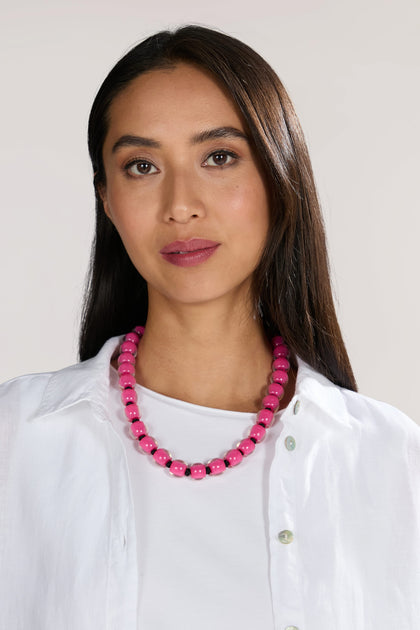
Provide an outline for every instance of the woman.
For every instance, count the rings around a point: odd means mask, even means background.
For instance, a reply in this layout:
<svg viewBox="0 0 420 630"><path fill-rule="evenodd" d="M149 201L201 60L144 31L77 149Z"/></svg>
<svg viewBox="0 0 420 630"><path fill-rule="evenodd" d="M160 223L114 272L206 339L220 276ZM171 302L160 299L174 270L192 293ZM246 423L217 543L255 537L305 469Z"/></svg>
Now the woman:
<svg viewBox="0 0 420 630"><path fill-rule="evenodd" d="M420 438L416 425L393 408L359 395L334 312L322 222L305 142L290 101L272 69L249 47L223 34L200 27L186 27L171 33L162 31L135 47L109 72L94 102L89 123L89 148L93 165L97 206L97 226L80 341L81 363L57 373L18 378L1 388L1 414L6 433L4 465L10 482L5 493L4 579L2 597L4 628L55 628L228 628L233 624L243 629L412 629L418 627L420 553L416 535L420 521L418 485Z"/></svg>

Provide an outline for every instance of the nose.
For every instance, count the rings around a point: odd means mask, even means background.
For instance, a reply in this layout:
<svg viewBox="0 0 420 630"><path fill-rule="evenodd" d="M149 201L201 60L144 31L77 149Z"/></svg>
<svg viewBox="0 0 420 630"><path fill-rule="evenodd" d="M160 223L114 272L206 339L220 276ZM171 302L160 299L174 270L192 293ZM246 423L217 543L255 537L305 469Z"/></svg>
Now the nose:
<svg viewBox="0 0 420 630"><path fill-rule="evenodd" d="M200 218L205 215L205 209L199 184L196 180L193 173L179 170L166 173L163 195L163 215L166 222L188 223L190 220Z"/></svg>

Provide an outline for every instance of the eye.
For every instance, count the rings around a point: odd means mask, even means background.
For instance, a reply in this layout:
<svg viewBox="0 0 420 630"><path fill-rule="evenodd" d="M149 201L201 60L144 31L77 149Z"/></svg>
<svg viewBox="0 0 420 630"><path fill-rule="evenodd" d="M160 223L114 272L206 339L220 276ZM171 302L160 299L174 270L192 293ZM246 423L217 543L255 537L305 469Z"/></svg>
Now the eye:
<svg viewBox="0 0 420 630"><path fill-rule="evenodd" d="M221 167L226 166L239 158L234 152L225 150L219 150L210 154L207 158L204 163L205 166L213 166L211 167L217 166Z"/></svg>
<svg viewBox="0 0 420 630"><path fill-rule="evenodd" d="M151 162L143 159L136 159L132 160L124 166L124 169L129 176L134 177L145 175L153 174L159 171Z"/></svg>

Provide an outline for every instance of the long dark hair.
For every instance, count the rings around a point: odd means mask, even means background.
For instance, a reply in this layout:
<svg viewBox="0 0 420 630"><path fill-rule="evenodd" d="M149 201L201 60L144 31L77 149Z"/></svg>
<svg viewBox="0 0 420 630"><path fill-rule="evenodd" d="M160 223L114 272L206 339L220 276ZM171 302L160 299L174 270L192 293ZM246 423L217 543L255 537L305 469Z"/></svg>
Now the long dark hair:
<svg viewBox="0 0 420 630"><path fill-rule="evenodd" d="M105 214L98 187L106 183L102 151L109 124L109 108L114 98L135 78L147 71L175 65L179 61L193 63L211 72L226 89L241 111L263 168L271 202L270 228L266 245L253 279L253 295L267 334L280 331L294 353L338 385L356 391L356 385L337 319L331 290L324 228L310 161L302 130L288 95L274 71L256 52L240 41L217 31L197 26L186 26L172 32L164 31L153 35L130 50L112 69L101 86L93 104L89 120L88 139L94 174L96 201L96 230L84 303L79 347L81 361L94 356L108 337L128 332L134 325L146 322L148 303L146 282L131 263L116 229Z"/></svg>

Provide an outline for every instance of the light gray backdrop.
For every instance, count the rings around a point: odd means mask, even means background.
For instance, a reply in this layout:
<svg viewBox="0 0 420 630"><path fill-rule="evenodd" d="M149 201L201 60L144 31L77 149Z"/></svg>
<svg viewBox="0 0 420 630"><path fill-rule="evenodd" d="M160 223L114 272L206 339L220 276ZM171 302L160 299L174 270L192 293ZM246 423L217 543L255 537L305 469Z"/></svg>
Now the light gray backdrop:
<svg viewBox="0 0 420 630"><path fill-rule="evenodd" d="M55 369L75 361L81 296L92 233L94 201L85 139L88 111L96 91L111 66L131 45L157 30L191 22L217 27L249 43L271 63L287 87L301 119L309 145L326 220L338 312L361 392L396 405L419 422L417 403L420 379L418 330L419 314L419 113L420 109L419 62L420 2L407 0L324 0L228 1L162 0L156 3L128 0L18 1L2 6L0 33L1 77L0 131L1 197L1 345L0 382L21 373Z"/></svg>

